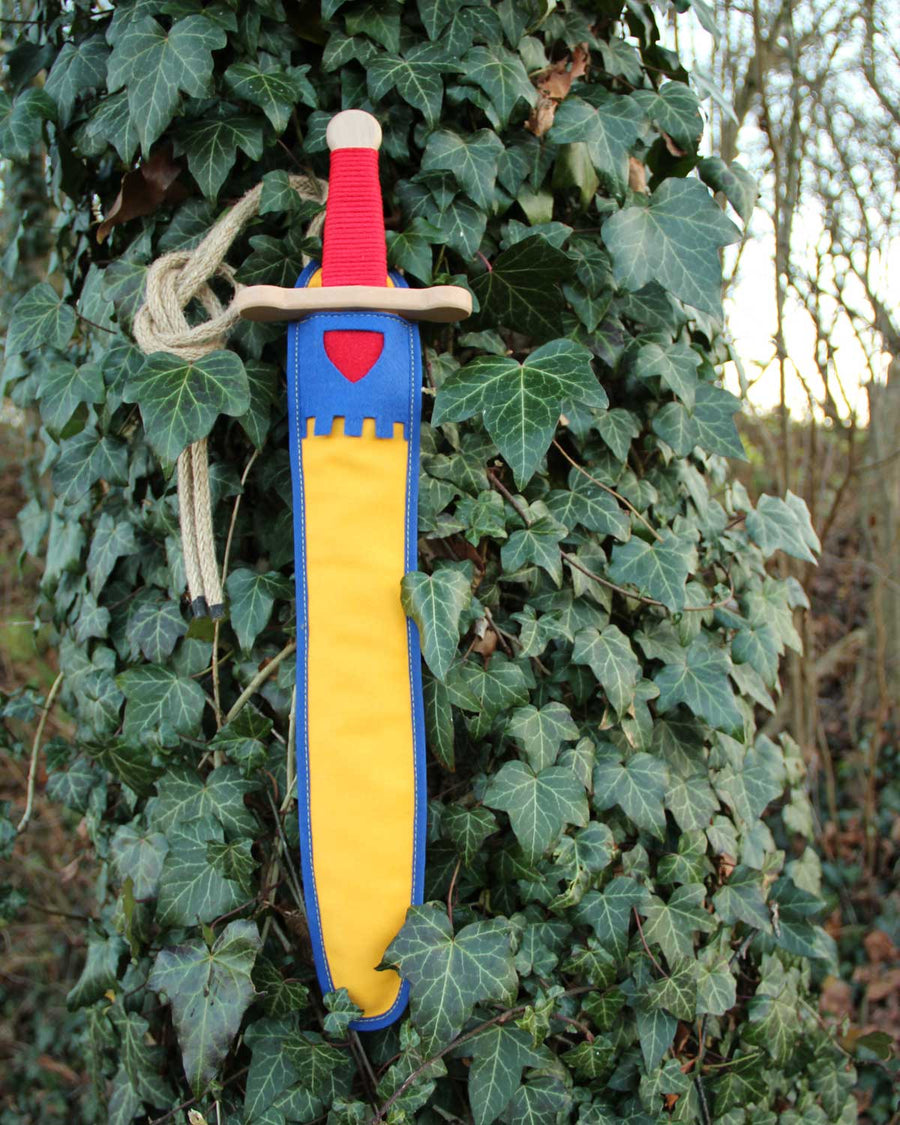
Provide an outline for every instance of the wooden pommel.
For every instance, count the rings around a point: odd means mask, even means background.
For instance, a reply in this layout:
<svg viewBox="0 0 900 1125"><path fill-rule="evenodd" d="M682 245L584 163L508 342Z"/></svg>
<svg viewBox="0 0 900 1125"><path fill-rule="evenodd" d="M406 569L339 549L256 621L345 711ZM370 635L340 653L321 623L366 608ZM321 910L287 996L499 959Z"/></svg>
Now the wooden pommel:
<svg viewBox="0 0 900 1125"><path fill-rule="evenodd" d="M365 111L350 109L341 112L332 117L326 129L326 141L331 151L348 148L368 148L376 150L380 149L382 138L382 131L379 123L375 117Z"/></svg>

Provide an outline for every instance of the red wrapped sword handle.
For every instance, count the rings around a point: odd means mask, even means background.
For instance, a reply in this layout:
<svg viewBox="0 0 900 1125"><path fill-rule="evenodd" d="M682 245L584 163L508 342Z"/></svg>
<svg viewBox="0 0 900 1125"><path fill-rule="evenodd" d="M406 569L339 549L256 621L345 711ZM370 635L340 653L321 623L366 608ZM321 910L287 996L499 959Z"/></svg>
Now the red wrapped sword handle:
<svg viewBox="0 0 900 1125"><path fill-rule="evenodd" d="M387 287L387 267L383 207L378 168L378 152L381 142L381 130L376 118L362 111L348 110L335 115L327 126L326 139L331 150L329 186L323 241L322 286L363 285Z"/></svg>

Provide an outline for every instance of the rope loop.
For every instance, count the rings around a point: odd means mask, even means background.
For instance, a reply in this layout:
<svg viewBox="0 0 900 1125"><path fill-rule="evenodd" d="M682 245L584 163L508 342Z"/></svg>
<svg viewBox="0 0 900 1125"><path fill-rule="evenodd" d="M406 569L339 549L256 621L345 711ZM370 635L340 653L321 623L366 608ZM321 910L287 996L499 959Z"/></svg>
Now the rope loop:
<svg viewBox="0 0 900 1125"><path fill-rule="evenodd" d="M135 342L144 354L163 351L191 363L227 345L228 335L239 318L232 301L224 306L209 283L215 278L223 280L236 296L241 287L232 268L223 260L233 242L248 221L258 213L264 184L260 182L223 214L194 249L174 251L159 257L148 269L144 302L133 320ZM178 458L177 474L181 536L190 600L195 614L219 617L225 612L222 579L216 560L212 526L207 449L205 438L187 447ZM302 200L324 202L327 196L327 183L306 175L289 175L290 185ZM193 302L199 302L208 318L192 325L186 313ZM319 214L309 223L308 234L317 234L324 224L324 214Z"/></svg>

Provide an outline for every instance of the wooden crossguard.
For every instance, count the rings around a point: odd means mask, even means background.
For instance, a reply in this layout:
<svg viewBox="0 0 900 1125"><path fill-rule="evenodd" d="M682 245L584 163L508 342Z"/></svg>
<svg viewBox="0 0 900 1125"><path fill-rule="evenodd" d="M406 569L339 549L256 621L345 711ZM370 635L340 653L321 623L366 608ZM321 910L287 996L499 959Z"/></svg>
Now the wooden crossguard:
<svg viewBox="0 0 900 1125"><path fill-rule="evenodd" d="M386 287L386 265L381 271L385 281L372 281L360 267L363 257L362 248L369 248L379 240L384 258L384 227L377 173L377 154L382 138L381 127L373 116L360 110L345 110L331 119L326 134L332 165L323 247L323 274L321 287L293 288L265 285L249 286L239 291L234 303L242 318L262 322L298 320L311 313L324 311L371 310L394 313L414 321L454 322L472 314L472 298L467 289L457 286L437 286L421 289ZM342 280L336 281L328 277L329 264L338 260ZM376 171L374 177L363 173L373 159ZM374 182L378 202L374 202L368 190Z"/></svg>

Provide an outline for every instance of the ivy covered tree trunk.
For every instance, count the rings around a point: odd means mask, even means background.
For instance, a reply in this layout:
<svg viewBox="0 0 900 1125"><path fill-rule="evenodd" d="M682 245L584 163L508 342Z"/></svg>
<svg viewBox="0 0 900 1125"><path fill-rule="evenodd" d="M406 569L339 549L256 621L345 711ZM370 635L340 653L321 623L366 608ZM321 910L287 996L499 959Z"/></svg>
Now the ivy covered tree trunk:
<svg viewBox="0 0 900 1125"><path fill-rule="evenodd" d="M44 746L51 796L81 815L99 872L85 968L71 995L93 1080L77 1111L84 1122L183 1119L183 1103L219 1122L552 1122L852 1122L854 1070L817 1020L812 988L834 966L801 758L793 741L759 736L756 716L773 708L781 655L800 644L791 615L805 595L765 570L776 549L811 560L818 545L802 501L764 496L754 508L727 468L742 452L733 416L741 404L716 382L722 361L719 248L739 240L756 192L741 166L698 156L705 108L676 54L662 42L663 4L537 0L283 3L279 0L129 0L115 5L37 1L16 5L0 123L2 154L14 163L46 156L56 247L47 274L16 303L6 334L5 390L40 430L50 488L34 493L21 517L26 550L45 561L37 623L59 648L59 706L71 719L71 737ZM412 983L409 1018L381 1033L347 1034L356 1009L346 992L318 997L302 906L294 793L292 526L282 326L239 324L214 364L142 356L130 333L150 262L167 251L190 251L224 209L262 179L261 213L228 252L238 281L290 285L319 244L304 233L315 208L297 200L287 173L327 174L324 125L345 107L368 108L380 121L390 260L414 285L447 282L470 286L478 313L460 328L428 328L419 521L421 578L401 591L423 634L431 796L426 894L384 956ZM229 605L222 623L189 617L172 463L182 447L209 437L214 523ZM676 9L712 30L705 0L679 0ZM3 263L35 236L24 211ZM350 544L365 572L367 543Z"/></svg>

